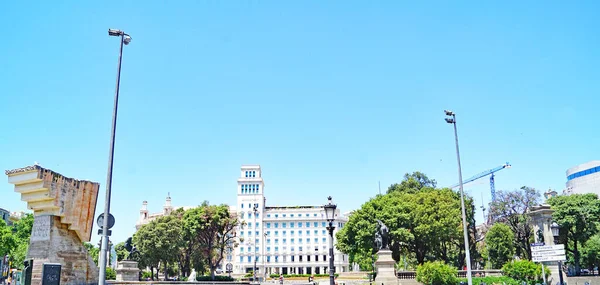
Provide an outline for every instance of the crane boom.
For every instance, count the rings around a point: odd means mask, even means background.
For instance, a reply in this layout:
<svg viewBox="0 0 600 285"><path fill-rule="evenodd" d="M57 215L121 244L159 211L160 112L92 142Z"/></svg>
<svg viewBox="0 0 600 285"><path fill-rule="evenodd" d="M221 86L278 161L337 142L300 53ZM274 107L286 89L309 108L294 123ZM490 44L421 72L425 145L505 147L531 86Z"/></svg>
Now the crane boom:
<svg viewBox="0 0 600 285"><path fill-rule="evenodd" d="M503 169L512 167L511 166L507 161L507 163L497 167L480 173L463 181L463 185L469 183L486 176L491 174L490 181L490 188L493 202L495 199L495 192L494 177L494 173ZM450 187L452 189L457 187L461 184L456 184Z"/></svg>

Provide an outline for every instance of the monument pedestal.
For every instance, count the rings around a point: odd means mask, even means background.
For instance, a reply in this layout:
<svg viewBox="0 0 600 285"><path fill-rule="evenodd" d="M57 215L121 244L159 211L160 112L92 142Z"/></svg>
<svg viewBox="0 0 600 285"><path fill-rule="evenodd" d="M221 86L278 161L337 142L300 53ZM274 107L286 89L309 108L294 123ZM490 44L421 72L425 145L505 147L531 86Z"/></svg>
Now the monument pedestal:
<svg viewBox="0 0 600 285"><path fill-rule="evenodd" d="M139 281L139 273L138 262L129 260L124 260L117 263L116 276L116 281Z"/></svg>
<svg viewBox="0 0 600 285"><path fill-rule="evenodd" d="M376 269L377 274L375 280L375 285L399 285L398 279L395 274L395 268L394 270L395 262L392 257L392 251L387 249L382 249L377 252L378 259L375 263Z"/></svg>
<svg viewBox="0 0 600 285"><path fill-rule="evenodd" d="M35 165L4 172L8 177L8 182L15 185L15 192L20 193L22 200L27 202L28 209L33 210L34 218L26 260L33 259L33 265L31 273L31 285L41 285L44 263L60 264L60 285L69 285L98 284L98 269L82 242L90 242L99 183L68 178L50 170Z"/></svg>

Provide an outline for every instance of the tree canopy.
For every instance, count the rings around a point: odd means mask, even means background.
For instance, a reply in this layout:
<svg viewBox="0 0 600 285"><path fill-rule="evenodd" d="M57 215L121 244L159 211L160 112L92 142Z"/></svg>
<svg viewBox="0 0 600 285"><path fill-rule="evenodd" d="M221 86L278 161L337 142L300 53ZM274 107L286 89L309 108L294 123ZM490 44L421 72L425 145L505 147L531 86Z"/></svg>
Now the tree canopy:
<svg viewBox="0 0 600 285"><path fill-rule="evenodd" d="M429 179L426 175L417 171L412 174L406 174L404 179L401 183L390 186L387 194L374 197L365 203L351 215L347 224L336 234L337 242L336 247L341 251L349 255L350 262L356 262L364 270L371 270L375 252L374 239L376 220L380 220L389 227L392 256L397 262L402 255L408 254L415 258L418 264L428 261L441 260L460 266L464 265L464 241L463 237L460 198L459 194L449 189L436 189L434 180ZM470 240L473 240L474 210L472 199L467 197L466 204L470 234Z"/></svg>
<svg viewBox="0 0 600 285"><path fill-rule="evenodd" d="M581 247L594 235L598 232L598 222L600 219L600 203L597 194L576 194L565 196L558 196L550 198L548 201L554 211L553 218L560 226L560 242L564 244L566 251L572 254L574 262L576 275L580 273L581 253Z"/></svg>
<svg viewBox="0 0 600 285"><path fill-rule="evenodd" d="M496 223L488 231L485 238L486 250L490 260L492 268L499 269L507 262L511 261L515 252L513 238L514 238L514 234L508 225L501 223Z"/></svg>

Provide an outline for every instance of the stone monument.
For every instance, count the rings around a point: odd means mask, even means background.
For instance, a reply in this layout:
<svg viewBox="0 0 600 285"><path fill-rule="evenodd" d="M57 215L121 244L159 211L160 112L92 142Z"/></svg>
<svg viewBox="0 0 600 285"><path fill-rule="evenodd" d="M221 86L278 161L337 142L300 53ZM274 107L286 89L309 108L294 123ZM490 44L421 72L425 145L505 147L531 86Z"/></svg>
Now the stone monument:
<svg viewBox="0 0 600 285"><path fill-rule="evenodd" d="M129 252L125 260L120 261L117 263L116 276L116 281L139 281L139 273L138 262L134 260L130 260L133 258L139 253L135 247L132 242L132 238L130 236L127 240L125 244L125 249Z"/></svg>
<svg viewBox="0 0 600 285"><path fill-rule="evenodd" d="M31 285L38 285L42 283L41 277L44 264L52 263L61 265L60 284L67 285L98 284L98 269L82 242L90 242L94 218L99 184L94 182L71 179L37 165L5 171L8 178L8 182L15 185L14 191L21 194L21 200L27 202L28 209L33 210L34 218L33 226L27 255L27 259L34 259L31 280Z"/></svg>
<svg viewBox="0 0 600 285"><path fill-rule="evenodd" d="M392 252L389 248L389 230L385 224L381 221L377 219L377 230L375 236L375 242L378 249L377 255L377 259L375 262L376 272L375 285L389 285L393 284L395 285L399 284L394 268L395 262L392 257Z"/></svg>
<svg viewBox="0 0 600 285"><path fill-rule="evenodd" d="M551 227L552 221L552 213L555 211L551 209L550 205L544 204L543 205L535 206L531 208L528 214L532 219L533 230L535 241L539 243L544 243L547 245L554 245L554 237L552 233ZM558 262L554 261L555 262L543 262L546 268L550 269L551 274L548 280L548 284L555 284L559 283L559 275Z"/></svg>

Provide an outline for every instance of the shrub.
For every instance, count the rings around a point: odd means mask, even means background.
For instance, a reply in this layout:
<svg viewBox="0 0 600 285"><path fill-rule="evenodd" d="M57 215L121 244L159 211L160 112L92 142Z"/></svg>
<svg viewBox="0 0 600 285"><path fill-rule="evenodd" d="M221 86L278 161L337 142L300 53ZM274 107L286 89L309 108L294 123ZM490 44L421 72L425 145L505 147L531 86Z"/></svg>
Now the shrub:
<svg viewBox="0 0 600 285"><path fill-rule="evenodd" d="M231 277L222 275L216 275L214 281L233 281L235 280ZM212 276L197 276L196 279L196 281L213 281L211 277Z"/></svg>
<svg viewBox="0 0 600 285"><path fill-rule="evenodd" d="M426 285L456 285L458 282L457 273L458 273L457 269L439 261L433 262L427 262L417 267L417 281L422 283Z"/></svg>
<svg viewBox="0 0 600 285"><path fill-rule="evenodd" d="M481 284L483 283L487 285L521 285L523 284L519 281L514 279L506 276L489 276L485 277L474 277L472 278L473 284ZM466 283L467 285L467 278L461 278L457 281Z"/></svg>
<svg viewBox="0 0 600 285"><path fill-rule="evenodd" d="M308 278L309 276L320 277L327 277L330 275L328 274L284 274L283 276L284 278L297 277L304 277ZM279 278L280 274L270 274L269 277L272 278ZM336 278L340 275L336 273L334 275Z"/></svg>
<svg viewBox="0 0 600 285"><path fill-rule="evenodd" d="M142 271L142 279L152 278L152 273L149 271Z"/></svg>
<svg viewBox="0 0 600 285"><path fill-rule="evenodd" d="M114 269L109 267L107 267L106 270L106 274L105 276L106 280L115 280L116 278L116 273Z"/></svg>
<svg viewBox="0 0 600 285"><path fill-rule="evenodd" d="M541 265L527 260L521 260L517 261L514 261L507 263L502 267L502 271L505 276L512 278L519 281L523 281L530 284L542 283L542 269ZM548 268L545 273L548 277L550 274Z"/></svg>

